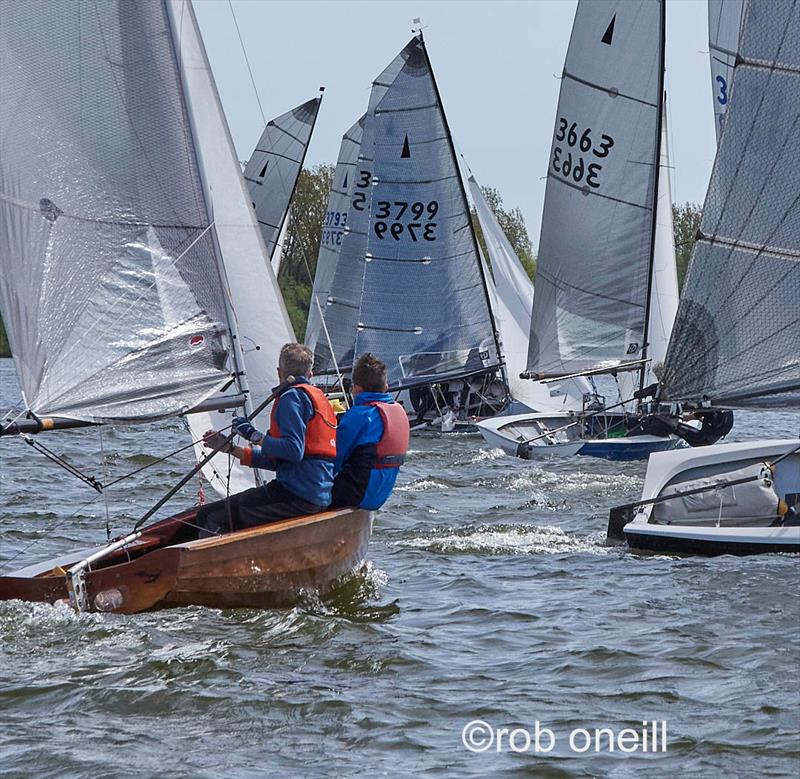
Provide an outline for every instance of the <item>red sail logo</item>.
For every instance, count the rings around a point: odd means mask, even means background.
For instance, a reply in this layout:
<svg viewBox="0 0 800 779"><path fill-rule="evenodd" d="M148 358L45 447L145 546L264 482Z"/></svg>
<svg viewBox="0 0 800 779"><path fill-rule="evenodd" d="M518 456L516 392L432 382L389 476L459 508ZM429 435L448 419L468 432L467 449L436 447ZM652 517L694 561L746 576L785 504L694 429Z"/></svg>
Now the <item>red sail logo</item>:
<svg viewBox="0 0 800 779"><path fill-rule="evenodd" d="M201 346L205 342L205 337L200 334L193 336L190 340L190 346L194 348Z"/></svg>

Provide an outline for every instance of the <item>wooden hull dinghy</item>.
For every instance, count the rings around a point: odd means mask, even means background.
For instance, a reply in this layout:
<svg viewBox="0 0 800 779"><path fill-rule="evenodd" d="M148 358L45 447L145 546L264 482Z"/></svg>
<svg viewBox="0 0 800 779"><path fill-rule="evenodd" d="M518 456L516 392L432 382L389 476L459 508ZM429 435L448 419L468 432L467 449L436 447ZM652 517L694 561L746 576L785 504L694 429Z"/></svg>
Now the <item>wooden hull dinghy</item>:
<svg viewBox="0 0 800 779"><path fill-rule="evenodd" d="M649 462L641 502L611 509L608 534L612 538L625 539L632 548L661 552L712 555L728 554L741 555L774 552L800 552L800 441L790 440L749 441L654 455Z"/></svg>
<svg viewBox="0 0 800 779"><path fill-rule="evenodd" d="M324 592L339 578L354 570L365 559L374 514L363 510L341 509L285 520L198 541L193 523L195 509L156 523L104 547L83 550L19 570L0 579L0 600L18 600L53 603L67 599L79 611L133 613L175 606L199 605L217 608L251 607L270 608L291 605L305 588Z"/></svg>

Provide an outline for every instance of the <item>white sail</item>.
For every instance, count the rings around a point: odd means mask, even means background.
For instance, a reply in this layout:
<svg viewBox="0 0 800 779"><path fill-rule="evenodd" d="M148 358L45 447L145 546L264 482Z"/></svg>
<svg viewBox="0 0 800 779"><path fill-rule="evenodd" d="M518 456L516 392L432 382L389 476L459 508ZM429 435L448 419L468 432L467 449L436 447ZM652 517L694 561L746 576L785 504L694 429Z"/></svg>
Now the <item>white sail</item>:
<svg viewBox="0 0 800 779"><path fill-rule="evenodd" d="M321 103L321 95L269 121L249 158L243 174L261 231L276 275L280 265L280 244L285 236L289 215L289 207L296 188Z"/></svg>
<svg viewBox="0 0 800 779"><path fill-rule="evenodd" d="M717 140L719 140L729 102L740 31L744 0L708 0L709 47L713 102Z"/></svg>
<svg viewBox="0 0 800 779"><path fill-rule="evenodd" d="M235 312L239 350L239 363L246 373L244 384L252 399L250 407L266 397L277 382L276 366L278 353L283 344L294 339L290 321L253 212L191 4L185 0L168 0L174 41L183 76L200 166L222 260L230 307ZM255 485L254 471L234 463L228 484L229 458L218 454L202 472L220 494L234 493ZM229 417L218 414L203 413L189 416L189 427L196 441L205 430L219 428L229 423ZM266 412L253 423L262 431L269 425ZM202 456L206 451L198 444L197 455Z"/></svg>
<svg viewBox="0 0 800 779"><path fill-rule="evenodd" d="M485 199L474 176L469 175L468 183L491 263L494 279L489 288L496 323L499 329L509 388L513 399L526 405L533 411L552 411L582 408L583 393L591 391L586 379L548 384L519 378L526 369L530 326L534 295L534 286ZM492 279L486 271L487 280Z"/></svg>
<svg viewBox="0 0 800 779"><path fill-rule="evenodd" d="M84 14L79 3L67 0L56 4L3 2L0 6L0 270L0 302L27 409L39 415L65 416L88 422L122 422L172 416L206 399L228 381L229 323L179 79L162 5L107 2ZM69 68L80 61L81 79Z"/></svg>

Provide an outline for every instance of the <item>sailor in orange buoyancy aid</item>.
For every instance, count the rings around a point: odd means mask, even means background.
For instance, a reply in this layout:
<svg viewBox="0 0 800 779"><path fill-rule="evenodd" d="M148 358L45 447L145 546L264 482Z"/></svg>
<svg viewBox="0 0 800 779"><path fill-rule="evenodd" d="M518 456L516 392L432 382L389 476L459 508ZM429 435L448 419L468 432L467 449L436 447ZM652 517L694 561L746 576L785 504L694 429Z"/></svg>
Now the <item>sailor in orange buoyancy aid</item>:
<svg viewBox="0 0 800 779"><path fill-rule="evenodd" d="M245 418L234 419L233 430L254 446L228 446L224 449L246 466L276 471L276 478L264 486L255 487L207 505L199 511L196 522L203 530L201 535L212 535L259 525L273 521L322 511L330 505L336 447L336 420L332 407L323 392L309 383L313 356L308 348L299 344L287 344L281 351L278 373L282 382L288 375L296 376L294 381L273 403L269 434L265 437ZM207 444L213 446L225 440L223 435L210 430L205 437Z"/></svg>
<svg viewBox="0 0 800 779"><path fill-rule="evenodd" d="M334 480L332 506L354 506L370 510L379 509L390 496L408 448L409 436L409 424L407 414L401 405L394 402L387 392L387 367L372 354L364 354L357 362L352 373L353 395L353 407L341 418L337 432L337 454L334 466Z"/></svg>

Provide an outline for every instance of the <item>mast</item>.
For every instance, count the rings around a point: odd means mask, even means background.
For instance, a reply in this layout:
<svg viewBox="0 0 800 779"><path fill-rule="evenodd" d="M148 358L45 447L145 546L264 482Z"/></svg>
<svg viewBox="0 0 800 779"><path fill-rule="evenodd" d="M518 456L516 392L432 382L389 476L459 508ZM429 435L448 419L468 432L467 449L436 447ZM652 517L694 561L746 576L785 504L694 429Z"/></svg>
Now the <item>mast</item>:
<svg viewBox="0 0 800 779"><path fill-rule="evenodd" d="M492 329L494 342L499 364L506 386L508 385L506 374L504 357L499 342L499 332L495 319L483 266L479 259L481 255L471 218L471 214L464 184L449 125L443 105L435 76L421 30L417 33L431 77L449 148L456 167L459 188L472 239L473 249L478 260L478 266L486 304Z"/></svg>
<svg viewBox="0 0 800 779"><path fill-rule="evenodd" d="M658 73L659 81L658 95L659 95L658 113L656 125L655 154L654 160L655 168L655 173L653 181L652 224L650 244L650 255L648 269L648 279L641 358L643 360L640 371L639 384L639 390L644 389L647 371L647 354L649 343L650 314L652 306L653 281L658 213L659 182L661 163L661 142L663 115L665 101L664 84L665 62L665 25L666 21L665 6L665 0L659 0L660 10L659 69Z"/></svg>
<svg viewBox="0 0 800 779"><path fill-rule="evenodd" d="M195 161L202 183L207 215L210 224L214 225L210 231L214 245L216 266L224 292L224 304L231 341L231 354L234 370L234 379L244 399L244 410L249 415L253 409L244 363L242 357L241 344L235 312L232 307L229 293L230 287L228 281L219 240L214 222L213 203L210 196L210 188L205 168L197 152L196 140L192 145ZM180 49L181 39L179 28L179 22L175 17L173 3L167 3L166 5L176 63L185 95L189 95L190 91L186 83L182 54ZM192 133L193 139L199 138L193 111L188 110L187 114ZM202 39L198 35L201 54L210 73L210 66ZM192 5L188 4L188 10L191 24L197 27L197 23ZM215 84L211 83L215 96L219 100Z"/></svg>

